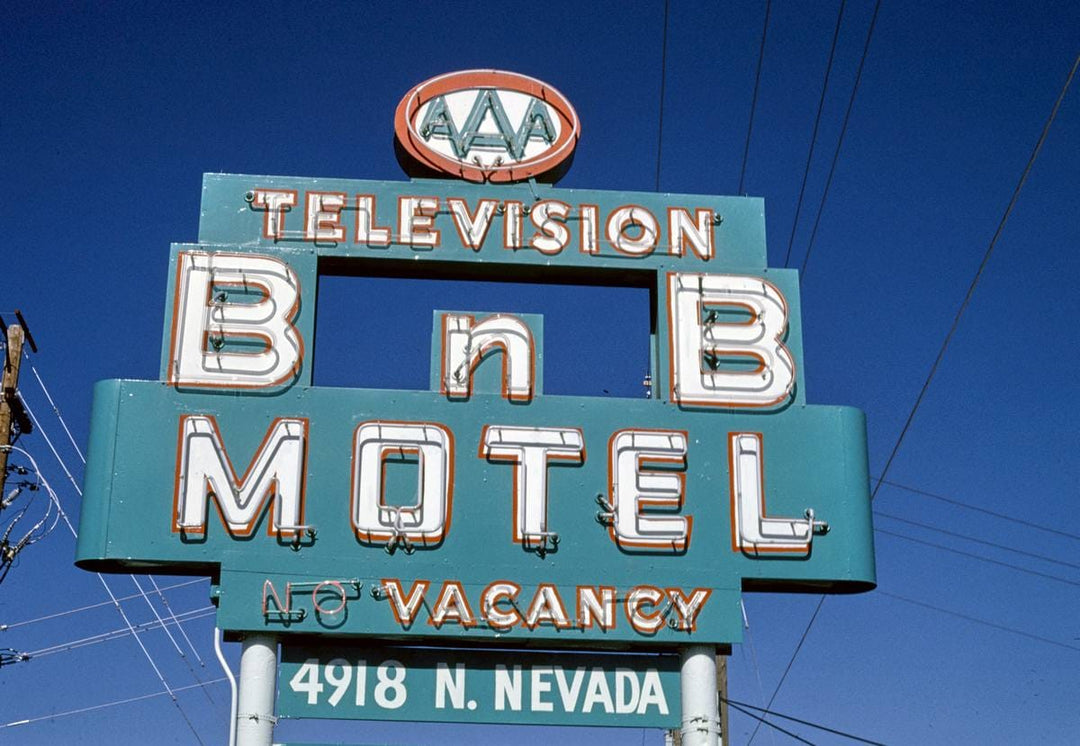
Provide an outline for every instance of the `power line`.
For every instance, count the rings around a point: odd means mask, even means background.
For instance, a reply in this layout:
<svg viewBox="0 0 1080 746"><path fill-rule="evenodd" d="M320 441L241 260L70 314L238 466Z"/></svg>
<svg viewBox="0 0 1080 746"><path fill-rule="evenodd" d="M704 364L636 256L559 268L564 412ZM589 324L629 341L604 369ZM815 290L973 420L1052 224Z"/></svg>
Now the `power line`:
<svg viewBox="0 0 1080 746"><path fill-rule="evenodd" d="M871 503L876 496L898 452L918 409L967 307L986 266L998 239L1034 164L1080 63L1080 55L1078 55L1060 92L996 230L954 320L896 442L874 489L871 494ZM822 595L817 607L806 628L770 700L770 706L780 689L827 596ZM880 5L878 0L871 23L871 34ZM870 32L868 34L864 57L869 46ZM803 272L808 255L803 262ZM860 77L862 67L860 62Z"/></svg>
<svg viewBox="0 0 1080 746"><path fill-rule="evenodd" d="M812 230L807 249L800 268L800 275L804 275L810 256L836 168L858 89L860 84L865 62L867 58L880 7L881 0L877 0L867 34L866 40L841 128L837 144Z"/></svg>
<svg viewBox="0 0 1080 746"><path fill-rule="evenodd" d="M878 481L908 492L944 502L961 508L982 513L1035 529L1080 541L1080 534L1073 533L1023 519L1017 516L1002 513L966 503L949 497L908 486L879 477Z"/></svg>
<svg viewBox="0 0 1080 746"><path fill-rule="evenodd" d="M82 489L78 485L67 465L56 449L52 441L22 394L18 393L19 398L38 431L43 438L65 474L71 482L80 498L84 495ZM96 574L120 615L130 626L127 616L118 602L111 588L101 573ZM60 514L74 538L78 539L78 533L62 507L57 496L50 488L50 493ZM157 617L158 614L138 582L134 575L130 575L140 593ZM167 635L183 658L184 655L170 632L166 630ZM149 661L156 671L158 667L145 649ZM35 462L35 472L38 470ZM28 453L21 451L28 457ZM163 678L161 683L165 683Z"/></svg>
<svg viewBox="0 0 1080 746"><path fill-rule="evenodd" d="M30 360L29 356L24 350L23 354L29 364L32 371L49 404L57 418L60 422L73 448L83 464L86 465L86 459L72 434L45 384L36 368Z"/></svg>
<svg viewBox="0 0 1080 746"><path fill-rule="evenodd" d="M766 0L766 6L761 38L750 111L748 128L741 169L737 194L742 195L744 191L744 183L756 107L763 63L769 18L771 6L771 0Z"/></svg>
<svg viewBox="0 0 1080 746"><path fill-rule="evenodd" d="M59 502L49 483L34 468L35 482L18 485L13 492L15 496L25 487L31 491L31 496L8 524L0 538L0 584L4 580L23 549L42 540L54 530L60 519L59 510L54 515L53 508ZM25 535L13 542L8 540L16 526L24 517L32 505L35 494L42 489L49 495L44 515L33 525ZM5 444L4 449L5 453L22 450ZM13 497L0 495L6 504L10 504ZM21 467L16 467L21 471L27 471Z"/></svg>
<svg viewBox="0 0 1080 746"><path fill-rule="evenodd" d="M29 364L33 374L46 398L53 412L60 423L81 463L86 466L86 458L72 434L42 377L24 349L23 354ZM176 618L167 599L152 575L147 575L148 581L155 590L162 603L176 622ZM177 628L200 665L204 667L204 662L183 627L177 622ZM156 617L158 613L134 575L130 575L132 580ZM181 657L185 655L171 634L167 630L167 635ZM83 493L79 490L80 498Z"/></svg>
<svg viewBox="0 0 1080 746"><path fill-rule="evenodd" d="M157 621L161 623L163 629L179 655L183 658L185 654L171 633L164 624L164 621L157 609L151 601L149 597L145 592L141 584L133 574L130 577L147 605Z"/></svg>
<svg viewBox="0 0 1080 746"><path fill-rule="evenodd" d="M767 704L766 709L770 709L777 695L792 667L794 662L806 639L824 603L827 596L821 595L812 615L784 671ZM755 728L748 742L748 746L752 743L760 727L760 722Z"/></svg>
<svg viewBox="0 0 1080 746"><path fill-rule="evenodd" d="M751 658L757 683L758 695L761 701L765 700L764 690L759 667L751 628L745 606L745 605L740 597L740 608L742 612L745 631L751 654ZM775 744L771 731L769 731L770 741Z"/></svg>
<svg viewBox="0 0 1080 746"><path fill-rule="evenodd" d="M21 726L43 721L79 714L163 696L166 692L153 693L109 702L97 705L70 710L37 717L19 720L0 725L0 729ZM207 686L224 682L228 679L222 677L199 684L188 685L174 689L177 693L185 691L201 686Z"/></svg>
<svg viewBox="0 0 1080 746"><path fill-rule="evenodd" d="M662 143L666 74L667 40L668 32L669 0L665 0L664 7L664 19L662 37L662 48L661 81L659 97L659 115L656 168L655 191L659 192L660 186Z"/></svg>
<svg viewBox="0 0 1080 746"><path fill-rule="evenodd" d="M115 630L61 643L37 650L21 653L17 661L26 661L59 653L72 651L84 647L124 638L133 633L125 626ZM182 622L189 622L212 616L216 613L214 606L208 606L182 613L178 616L173 614L172 619L167 621L158 616L156 620L134 625L134 633L138 634L157 629L167 630L167 625L173 624L182 630ZM196 681L202 683L201 679L189 662L188 667ZM203 693L212 704L216 704L208 689L203 688Z"/></svg>
<svg viewBox="0 0 1080 746"><path fill-rule="evenodd" d="M177 623L177 629L185 640L200 666L205 668L205 664L200 655L197 649L191 640L183 626L179 622L176 615L163 590L158 584L152 575L146 576L172 619Z"/></svg>
<svg viewBox="0 0 1080 746"><path fill-rule="evenodd" d="M25 653L32 659L44 657L58 653L66 652L90 645L97 644L123 638L129 634L139 634L143 632L164 628L167 624L175 624L176 622L161 620L157 620L134 624L131 632L125 627L61 643ZM185 622L212 616L215 612L215 607L207 606L181 614Z"/></svg>
<svg viewBox="0 0 1080 746"><path fill-rule="evenodd" d="M83 493L64 460L60 455L48 434L43 427L30 406L20 392L18 398L46 443L80 498L84 497ZM131 574L130 577L155 616L159 616L158 612L149 599L135 575ZM58 498L53 494L54 500L74 538L78 539L78 534L62 509ZM181 657L186 657L171 633L166 629L167 635ZM115 599L111 589L101 574L96 574L111 598ZM126 616L118 604L116 604L117 610L126 621ZM85 459L76 446L80 458L85 466ZM54 406L54 410L59 417L59 410ZM71 435L65 424L65 430ZM43 390L47 391L42 383Z"/></svg>
<svg viewBox="0 0 1080 746"><path fill-rule="evenodd" d="M183 709L149 651L135 631L132 624L122 606L117 600L111 588L101 573L95 573L138 646L157 676L165 691L170 697L200 745L202 741L193 724ZM58 453L30 407L26 403L22 395L18 394L28 414L73 485L81 497L82 493L63 460ZM61 517L73 536L77 538L78 534L57 496L49 486L49 492ZM28 458L44 484L49 484L31 455L21 448L7 446L12 450L18 451Z"/></svg>
<svg viewBox="0 0 1080 746"><path fill-rule="evenodd" d="M874 510L874 515L930 531L991 547L1023 556L1071 568L1080 569L1080 564L1059 560L1048 556L1019 549L998 543L982 539L966 534L936 527L929 524L911 520L897 516L878 510Z"/></svg>
<svg viewBox="0 0 1080 746"><path fill-rule="evenodd" d="M932 610L975 623L1002 631L1018 635L1032 640L1075 651L1080 652L1080 647L1027 632L1023 630L999 624L917 600L880 590L876 590L875 595L881 595Z"/></svg>
<svg viewBox="0 0 1080 746"><path fill-rule="evenodd" d="M874 532L937 549L991 564L996 565L1034 576L1055 581L1072 586L1080 587L1080 582L1071 580L1050 574L1028 569L1023 567L952 548L944 545L908 536L879 528L874 528Z"/></svg>
<svg viewBox="0 0 1080 746"><path fill-rule="evenodd" d="M1028 177L1080 63L1080 55L1078 55L1054 105L1007 206L992 237L960 307L934 361L881 474L877 485L872 492L871 501L874 499L896 456L931 383L979 283L998 240L1017 201L1021 190Z"/></svg>
<svg viewBox="0 0 1080 746"><path fill-rule="evenodd" d="M6 631L20 627L94 609L113 605L110 600L53 613L39 617L20 621L8 624L0 624L0 632ZM164 591L172 590L199 583L207 582L204 577L179 583L160 588L159 590ZM141 594L133 594L117 598L121 602L139 598Z"/></svg>
<svg viewBox="0 0 1080 746"><path fill-rule="evenodd" d="M840 736L873 746L886 746L886 744L868 739L816 723L780 713L745 703L736 701L729 698L720 698L726 701L731 705L744 707L769 715L794 722Z"/></svg>
<svg viewBox="0 0 1080 746"><path fill-rule="evenodd" d="M843 16L846 0L841 0L825 73L819 104L813 127L811 140L806 164L798 198L790 236L784 263L784 267L788 266L794 239L799 220L803 200L810 170L826 96L827 90Z"/></svg>
<svg viewBox="0 0 1080 746"><path fill-rule="evenodd" d="M762 724L768 725L772 728L781 732L795 740L810 746L815 746L812 742L774 723L767 720L763 717L752 712L735 703L728 699L727 701L730 706L744 714L758 721L757 728Z"/></svg>

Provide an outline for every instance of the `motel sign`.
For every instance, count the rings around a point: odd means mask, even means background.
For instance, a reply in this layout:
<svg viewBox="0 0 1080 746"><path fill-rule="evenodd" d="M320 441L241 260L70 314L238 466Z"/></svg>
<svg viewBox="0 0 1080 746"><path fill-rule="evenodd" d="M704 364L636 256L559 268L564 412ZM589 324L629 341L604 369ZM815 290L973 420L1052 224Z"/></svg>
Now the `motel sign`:
<svg viewBox="0 0 1080 746"><path fill-rule="evenodd" d="M270 634L341 643L533 645L569 649L640 648L656 651L741 641L740 593L747 591L858 592L875 586L864 415L848 407L806 403L798 273L767 267L762 200L755 198L564 189L549 185L568 165L579 130L576 114L558 91L527 77L487 71L440 76L409 91L394 120L399 158L415 179L404 182L218 174L204 176L198 242L172 246L159 380L105 380L96 385L77 564L91 570L211 575L219 627L232 636ZM431 327L430 384L427 391L324 387L312 383L317 277L337 274L647 287L652 301L650 396L624 399L548 395L543 388L544 319L518 308L434 309ZM363 683L398 674L316 649L287 655L291 699L342 717L328 702L374 703ZM578 677L582 690L564 700L565 712L581 712L590 686L596 714L631 682L611 674ZM665 691L641 678L626 711L657 718ZM449 668L427 671L428 689L465 707ZM508 669L488 660L485 687L510 697ZM572 688L542 664L541 685ZM382 342L393 365L393 329Z"/></svg>
<svg viewBox="0 0 1080 746"><path fill-rule="evenodd" d="M425 638L542 640L560 643L734 641L741 639L738 600L742 590L817 588L861 591L874 583L863 414L850 408L805 404L798 286L794 271L766 269L760 200L571 190L529 184L494 187L440 179L396 183L208 174L198 244L173 246L160 381L102 381L97 387L79 563L98 569L150 568L213 574L222 628ZM620 399L545 395L537 368L543 349L541 320L507 309L436 312L433 322L429 392L314 387L310 364L317 275L345 270L464 278L501 276L617 282L648 275L657 304L652 398ZM615 227L628 204L640 224L657 227L650 250L630 255L615 244L632 229L611 227L617 241L597 239L594 253L582 221L557 222L569 235L558 253L529 246L546 236L542 205L556 202ZM323 582L339 613L325 614L294 585ZM268 207L283 193L318 208L287 210ZM715 214L698 231L676 215ZM327 192L352 208L324 212ZM384 230L388 245L356 239Z"/></svg>

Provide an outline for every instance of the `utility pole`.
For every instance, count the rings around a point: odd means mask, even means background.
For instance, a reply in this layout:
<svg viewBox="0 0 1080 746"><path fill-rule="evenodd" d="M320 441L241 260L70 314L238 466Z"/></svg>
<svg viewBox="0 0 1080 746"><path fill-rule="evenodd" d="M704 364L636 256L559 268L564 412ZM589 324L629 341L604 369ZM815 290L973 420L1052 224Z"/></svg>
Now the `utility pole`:
<svg viewBox="0 0 1080 746"><path fill-rule="evenodd" d="M14 434L31 433L32 425L18 397L18 383L24 342L28 342L33 352L38 350L20 311L14 311L19 322L8 326L0 316L0 327L6 338L2 378L0 385L0 501L4 500L8 461Z"/></svg>
<svg viewBox="0 0 1080 746"><path fill-rule="evenodd" d="M276 719L274 715L274 699L277 683L277 640L274 635L252 634L244 638L241 656L236 721L236 746L271 746Z"/></svg>
<svg viewBox="0 0 1080 746"><path fill-rule="evenodd" d="M719 712L719 744L731 743L728 739L729 720L728 709L727 658L731 653L731 645L720 645L716 652L716 688ZM668 731L665 736L665 746L682 746L683 740L681 728Z"/></svg>

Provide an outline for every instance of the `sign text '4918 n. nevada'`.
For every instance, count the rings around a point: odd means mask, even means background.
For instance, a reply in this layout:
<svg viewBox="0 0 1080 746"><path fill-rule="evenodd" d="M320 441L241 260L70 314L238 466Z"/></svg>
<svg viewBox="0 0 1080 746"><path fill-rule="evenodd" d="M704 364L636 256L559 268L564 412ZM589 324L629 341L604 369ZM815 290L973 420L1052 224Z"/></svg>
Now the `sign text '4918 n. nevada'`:
<svg viewBox="0 0 1080 746"><path fill-rule="evenodd" d="M538 724L613 725L629 727L670 727L678 723L680 688L677 658L671 655L656 655L545 653L530 651L459 650L385 646L377 649L363 646L310 648L285 645L282 652L282 680L279 689L278 714L285 717L342 718L451 722L506 722L509 717L518 723Z"/></svg>

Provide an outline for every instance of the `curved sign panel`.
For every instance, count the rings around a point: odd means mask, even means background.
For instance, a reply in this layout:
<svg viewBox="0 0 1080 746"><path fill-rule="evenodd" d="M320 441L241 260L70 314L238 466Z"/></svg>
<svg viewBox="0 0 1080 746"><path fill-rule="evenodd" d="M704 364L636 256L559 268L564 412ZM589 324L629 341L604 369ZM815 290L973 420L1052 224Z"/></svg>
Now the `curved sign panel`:
<svg viewBox="0 0 1080 746"><path fill-rule="evenodd" d="M555 181L568 167L580 133L580 125L576 112L561 93L546 83L521 74L492 70L470 70L444 74L421 83L408 92L397 107L395 118L395 135L399 158L406 171L412 175L441 175L477 182L509 183L533 179Z"/></svg>

